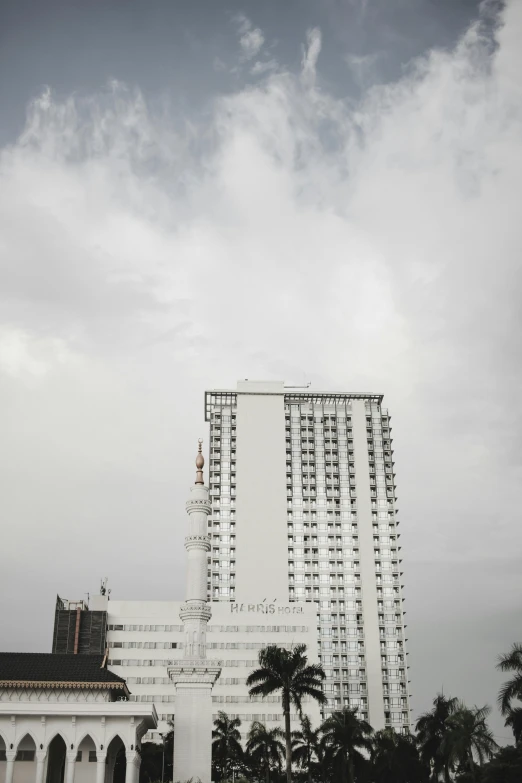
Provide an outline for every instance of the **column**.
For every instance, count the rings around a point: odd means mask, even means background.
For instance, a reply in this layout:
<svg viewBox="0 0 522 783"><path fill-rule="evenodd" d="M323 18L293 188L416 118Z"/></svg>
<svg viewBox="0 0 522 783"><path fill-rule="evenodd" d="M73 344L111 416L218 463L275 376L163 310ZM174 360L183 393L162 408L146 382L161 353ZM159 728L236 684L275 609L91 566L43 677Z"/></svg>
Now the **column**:
<svg viewBox="0 0 522 783"><path fill-rule="evenodd" d="M106 783L113 783L113 777L116 759L116 755L114 751L109 755L108 755L106 767L106 772L105 779Z"/></svg>
<svg viewBox="0 0 522 783"><path fill-rule="evenodd" d="M96 783L104 783L105 779L106 763L106 754L102 753L97 749L97 756L96 779Z"/></svg>
<svg viewBox="0 0 522 783"><path fill-rule="evenodd" d="M5 783L12 783L13 779L14 771L14 766L16 754L16 751L6 750L6 762L7 760L6 766Z"/></svg>
<svg viewBox="0 0 522 783"><path fill-rule="evenodd" d="M136 751L127 751L125 755L126 755L126 776L125 783L138 783L139 777L139 769L141 761L141 757L139 755Z"/></svg>
<svg viewBox="0 0 522 783"><path fill-rule="evenodd" d="M76 749L75 751L67 753L66 773L65 778L65 783L74 783L75 772L75 768L77 753Z"/></svg>
<svg viewBox="0 0 522 783"><path fill-rule="evenodd" d="M35 783L43 783L44 777L45 762L47 753L44 749L43 751L36 751L36 770Z"/></svg>

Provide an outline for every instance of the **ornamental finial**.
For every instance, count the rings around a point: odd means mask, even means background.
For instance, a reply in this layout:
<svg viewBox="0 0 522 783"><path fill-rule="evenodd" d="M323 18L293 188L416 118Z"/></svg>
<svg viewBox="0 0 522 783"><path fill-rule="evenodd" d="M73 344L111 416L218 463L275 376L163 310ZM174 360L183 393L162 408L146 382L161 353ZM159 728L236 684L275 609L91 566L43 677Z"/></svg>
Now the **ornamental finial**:
<svg viewBox="0 0 522 783"><path fill-rule="evenodd" d="M202 444L203 440L200 438L198 441L198 453L196 459L196 468L197 468L195 485L204 485L203 471L204 463L204 458L202 452Z"/></svg>

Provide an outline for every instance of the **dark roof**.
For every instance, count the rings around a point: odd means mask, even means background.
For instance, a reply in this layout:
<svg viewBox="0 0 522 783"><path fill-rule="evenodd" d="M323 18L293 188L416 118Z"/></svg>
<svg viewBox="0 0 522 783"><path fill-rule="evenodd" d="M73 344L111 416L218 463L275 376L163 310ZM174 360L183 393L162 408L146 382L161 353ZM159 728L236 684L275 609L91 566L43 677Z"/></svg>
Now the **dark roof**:
<svg viewBox="0 0 522 783"><path fill-rule="evenodd" d="M104 662L104 655L83 655L40 653L19 653L1 652L0 657L0 685L5 685L9 683L35 683L43 684L48 683L61 684L65 687L70 687L73 683L86 688L91 684L101 687L127 690L125 680L103 666Z"/></svg>

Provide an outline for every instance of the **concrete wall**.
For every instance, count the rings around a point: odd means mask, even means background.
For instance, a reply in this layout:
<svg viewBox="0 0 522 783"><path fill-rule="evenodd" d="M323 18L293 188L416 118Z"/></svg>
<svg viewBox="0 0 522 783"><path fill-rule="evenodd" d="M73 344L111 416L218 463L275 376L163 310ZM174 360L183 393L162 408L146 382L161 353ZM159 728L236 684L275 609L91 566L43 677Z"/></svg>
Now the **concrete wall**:
<svg viewBox="0 0 522 783"><path fill-rule="evenodd" d="M237 486L236 511L236 597L247 597L256 601L288 600L288 562L286 504L286 459L284 395L256 394L237 394L237 414L236 475Z"/></svg>
<svg viewBox="0 0 522 783"><path fill-rule="evenodd" d="M211 750L212 714L211 685L202 683L194 683L190 685L186 684L177 686L177 703L179 711L183 714L183 720L176 724L176 730L174 760L174 781L199 780L203 783L210 783L211 775ZM207 742L200 742L202 737L208 738Z"/></svg>
<svg viewBox="0 0 522 783"><path fill-rule="evenodd" d="M90 736L87 736L80 744L77 751L81 752L81 761L76 761L75 774L75 779L74 783L94 783L96 776L96 770L97 764L93 761L89 761L89 755L90 751L96 751L96 745Z"/></svg>

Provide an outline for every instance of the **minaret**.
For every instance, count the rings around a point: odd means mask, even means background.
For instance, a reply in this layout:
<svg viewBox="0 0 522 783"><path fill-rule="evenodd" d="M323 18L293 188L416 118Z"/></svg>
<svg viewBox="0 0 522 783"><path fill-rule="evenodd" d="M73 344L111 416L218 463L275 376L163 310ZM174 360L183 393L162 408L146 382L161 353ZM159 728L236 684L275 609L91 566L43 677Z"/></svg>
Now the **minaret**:
<svg viewBox="0 0 522 783"><path fill-rule="evenodd" d="M207 554L210 549L210 540L207 530L207 519L211 511L208 488L204 484L203 474L204 460L202 453L202 442L200 439L196 461L196 482L191 488L191 497L186 504L189 520L189 534L185 539L187 558L186 598L180 609L180 617L184 626L184 645L183 658L167 669L176 689L174 743L174 781L199 780L203 783L211 783L212 691L213 686L221 671L220 661L206 661L206 629L211 613L207 599Z"/></svg>

